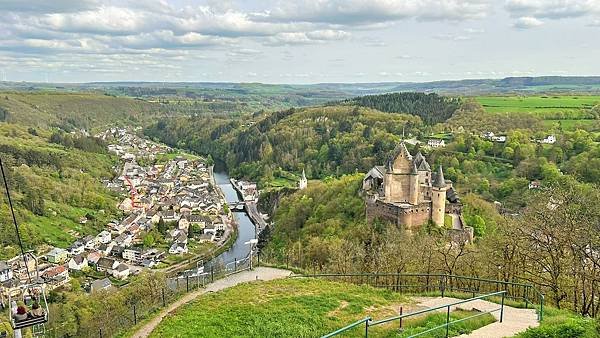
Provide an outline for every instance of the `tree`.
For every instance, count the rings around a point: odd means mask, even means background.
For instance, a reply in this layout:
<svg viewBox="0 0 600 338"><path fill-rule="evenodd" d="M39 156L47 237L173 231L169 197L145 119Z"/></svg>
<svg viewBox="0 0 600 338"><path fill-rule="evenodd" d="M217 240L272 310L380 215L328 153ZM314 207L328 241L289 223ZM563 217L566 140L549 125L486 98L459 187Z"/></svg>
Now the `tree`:
<svg viewBox="0 0 600 338"><path fill-rule="evenodd" d="M161 216L157 224L157 227L158 231L162 236L166 236L167 232L167 227L165 222L162 216Z"/></svg>
<svg viewBox="0 0 600 338"><path fill-rule="evenodd" d="M151 233L147 233L143 238L143 246L146 248L150 248L154 246L156 240L155 239L153 234Z"/></svg>

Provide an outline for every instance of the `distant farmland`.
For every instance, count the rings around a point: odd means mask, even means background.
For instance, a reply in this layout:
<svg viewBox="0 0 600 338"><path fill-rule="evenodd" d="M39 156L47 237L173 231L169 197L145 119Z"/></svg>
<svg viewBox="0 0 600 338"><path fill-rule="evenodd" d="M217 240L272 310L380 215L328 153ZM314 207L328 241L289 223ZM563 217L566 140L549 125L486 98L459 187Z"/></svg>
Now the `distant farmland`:
<svg viewBox="0 0 600 338"><path fill-rule="evenodd" d="M532 114L544 120L544 124L548 127L557 127L564 130L573 130L581 128L588 130L598 130L599 124L592 109L600 104L600 96L588 95L553 95L531 96L522 96L514 95L512 96L480 96L475 98L484 108L487 113L494 114L507 114L507 118L512 114Z"/></svg>
<svg viewBox="0 0 600 338"><path fill-rule="evenodd" d="M498 113L503 113L507 112L516 113L535 113L546 119L586 119L590 117L588 110L596 105L600 104L600 96L584 96L490 96L476 97L476 99L484 108L487 112Z"/></svg>

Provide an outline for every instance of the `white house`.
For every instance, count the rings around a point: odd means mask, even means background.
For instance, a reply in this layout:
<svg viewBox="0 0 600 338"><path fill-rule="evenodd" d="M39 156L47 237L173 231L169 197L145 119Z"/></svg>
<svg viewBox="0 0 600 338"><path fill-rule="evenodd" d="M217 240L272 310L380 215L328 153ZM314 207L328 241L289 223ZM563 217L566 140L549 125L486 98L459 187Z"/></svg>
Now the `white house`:
<svg viewBox="0 0 600 338"><path fill-rule="evenodd" d="M430 139L427 144L429 147L436 148L445 147L446 145L444 140L438 139Z"/></svg>
<svg viewBox="0 0 600 338"><path fill-rule="evenodd" d="M183 254L188 252L187 244L175 242L175 243L172 244L169 250L169 253L172 254Z"/></svg>
<svg viewBox="0 0 600 338"><path fill-rule="evenodd" d="M216 234L216 232L217 230L215 225L213 224L207 224L203 230L204 235L205 234L209 233Z"/></svg>
<svg viewBox="0 0 600 338"><path fill-rule="evenodd" d="M113 259L105 257L103 257L98 260L98 262L96 266L97 271L101 272L105 272L112 273L112 272L119 264L119 262Z"/></svg>
<svg viewBox="0 0 600 338"><path fill-rule="evenodd" d="M104 278L104 279L93 281L95 282L91 283L91 292L97 292L97 291L110 289L112 287L112 283L111 282L108 278Z"/></svg>
<svg viewBox="0 0 600 338"><path fill-rule="evenodd" d="M12 270L8 264L4 261L0 261L0 283L3 283L13 278L13 274Z"/></svg>
<svg viewBox="0 0 600 338"><path fill-rule="evenodd" d="M554 135L550 135L548 136L542 140L541 139L541 143L548 144L553 144L557 141L555 136Z"/></svg>
<svg viewBox="0 0 600 338"><path fill-rule="evenodd" d="M105 231L100 232L96 237L97 242L102 244L106 244L110 243L112 239L111 237L111 233L109 231L103 230Z"/></svg>
<svg viewBox="0 0 600 338"><path fill-rule="evenodd" d="M88 260L80 254L75 256L70 259L68 263L68 267L70 270L74 270L79 271L88 266Z"/></svg>
<svg viewBox="0 0 600 338"><path fill-rule="evenodd" d="M82 243L85 247L85 249L91 250L97 247L98 243L95 237L90 235L88 235L81 240Z"/></svg>
<svg viewBox="0 0 600 338"><path fill-rule="evenodd" d="M85 246L81 241L77 241L73 243L67 250L71 256L73 256L81 254L85 251Z"/></svg>
<svg viewBox="0 0 600 338"><path fill-rule="evenodd" d="M130 270L129 266L123 263L120 263L113 271L113 276L116 278L120 279L124 279L128 278L130 274Z"/></svg>

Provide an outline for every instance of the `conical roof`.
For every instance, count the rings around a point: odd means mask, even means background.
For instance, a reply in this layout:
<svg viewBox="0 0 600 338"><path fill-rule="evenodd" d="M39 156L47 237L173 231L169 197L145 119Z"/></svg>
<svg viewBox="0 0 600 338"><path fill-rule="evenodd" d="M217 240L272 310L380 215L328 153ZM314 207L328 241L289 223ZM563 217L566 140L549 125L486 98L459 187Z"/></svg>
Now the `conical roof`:
<svg viewBox="0 0 600 338"><path fill-rule="evenodd" d="M435 179L433 183L433 186L438 188L442 188L446 187L446 185L443 173L442 165L441 164L438 168L437 173Z"/></svg>

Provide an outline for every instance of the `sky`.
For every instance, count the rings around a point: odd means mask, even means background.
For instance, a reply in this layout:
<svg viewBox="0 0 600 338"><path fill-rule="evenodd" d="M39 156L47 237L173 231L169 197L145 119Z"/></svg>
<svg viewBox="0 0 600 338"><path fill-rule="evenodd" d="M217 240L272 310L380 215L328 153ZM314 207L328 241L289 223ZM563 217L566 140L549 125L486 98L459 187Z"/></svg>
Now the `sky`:
<svg viewBox="0 0 600 338"><path fill-rule="evenodd" d="M0 81L71 82L116 81L194 81L288 83L424 81L517 76L560 75L600 75L600 0L247 0L243 1L229 0L0 0Z"/></svg>

